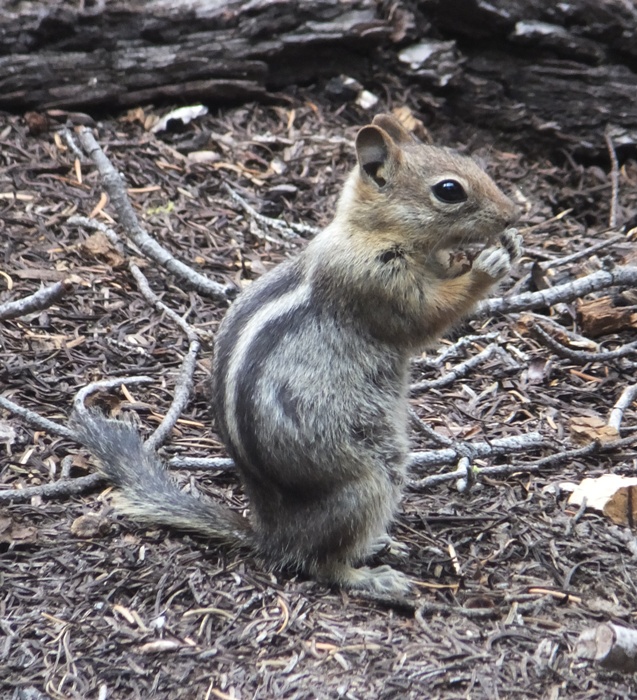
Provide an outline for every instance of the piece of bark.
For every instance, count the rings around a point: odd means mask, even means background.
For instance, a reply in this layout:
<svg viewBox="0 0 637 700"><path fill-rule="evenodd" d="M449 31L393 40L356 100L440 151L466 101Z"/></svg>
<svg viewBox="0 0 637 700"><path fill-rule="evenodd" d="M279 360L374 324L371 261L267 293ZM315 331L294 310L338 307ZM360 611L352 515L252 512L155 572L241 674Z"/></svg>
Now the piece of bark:
<svg viewBox="0 0 637 700"><path fill-rule="evenodd" d="M602 667L606 669L628 673L634 673L637 669L637 630L610 623L605 623L591 629L584 630L579 637L573 654L577 657L594 661Z"/></svg>
<svg viewBox="0 0 637 700"><path fill-rule="evenodd" d="M592 300L578 302L577 307L578 323L583 334L589 337L597 337L632 328L637 328L637 312L628 307L615 307L610 296L605 296Z"/></svg>
<svg viewBox="0 0 637 700"><path fill-rule="evenodd" d="M391 20L376 18L375 4L369 0L320 0L310 3L265 0L218 2L150 1L146 3L102 3L95 9L56 7L55 3L30 3L31 8L19 15L0 10L0 107L6 109L107 106L115 109L153 101L193 99L216 102L234 102L265 98L268 90L350 70L367 63L366 51L390 36L394 29Z"/></svg>

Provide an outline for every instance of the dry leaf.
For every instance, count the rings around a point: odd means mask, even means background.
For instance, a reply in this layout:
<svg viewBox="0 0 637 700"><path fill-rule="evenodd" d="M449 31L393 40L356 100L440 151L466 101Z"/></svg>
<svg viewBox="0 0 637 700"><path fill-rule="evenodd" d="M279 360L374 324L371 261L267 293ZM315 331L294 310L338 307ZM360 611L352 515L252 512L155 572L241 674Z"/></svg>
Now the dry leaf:
<svg viewBox="0 0 637 700"><path fill-rule="evenodd" d="M87 238L81 245L83 249L90 254L99 257L105 258L109 265L113 267L121 266L124 262L124 258L119 253L110 242L106 235L102 232L98 231Z"/></svg>
<svg viewBox="0 0 637 700"><path fill-rule="evenodd" d="M421 120L414 117L412 110L407 106L403 106L392 109L392 113L408 131L413 133L423 142L429 144L434 143L431 135Z"/></svg>
<svg viewBox="0 0 637 700"><path fill-rule="evenodd" d="M130 123L136 123L144 124L145 118L145 114L143 108L139 107L131 109L122 117L120 117L120 121Z"/></svg>
<svg viewBox="0 0 637 700"><path fill-rule="evenodd" d="M207 150L202 150L200 151L195 151L189 152L187 156L187 160L192 163L199 163L216 162L220 160L221 156L217 153L213 151Z"/></svg>
<svg viewBox="0 0 637 700"><path fill-rule="evenodd" d="M34 527L20 525L10 518L0 517L0 543L17 544L27 544L35 542L37 537L37 529Z"/></svg>
<svg viewBox="0 0 637 700"><path fill-rule="evenodd" d="M597 440L603 443L611 442L619 438L618 430L608 425L603 419L598 417L580 416L576 416L570 418L570 423L571 437L574 443L581 445L585 445Z"/></svg>
<svg viewBox="0 0 637 700"><path fill-rule="evenodd" d="M588 507L601 512L608 517L616 524L624 526L633 525L637 520L637 478L611 474L606 474L596 478L585 478L574 490L568 500L569 504L580 506L585 498Z"/></svg>
<svg viewBox="0 0 637 700"><path fill-rule="evenodd" d="M367 90L362 90L358 95L355 102L359 106L363 109L371 109L375 107L379 101L379 97Z"/></svg>
<svg viewBox="0 0 637 700"><path fill-rule="evenodd" d="M71 525L70 529L72 534L77 537L87 539L103 535L109 529L110 525L108 520L94 513L88 513L75 519Z"/></svg>
<svg viewBox="0 0 637 700"><path fill-rule="evenodd" d="M171 121L176 122L180 122L184 125L195 119L208 113L208 108L202 105L181 107L174 110L163 116L150 130L153 134L168 129Z"/></svg>

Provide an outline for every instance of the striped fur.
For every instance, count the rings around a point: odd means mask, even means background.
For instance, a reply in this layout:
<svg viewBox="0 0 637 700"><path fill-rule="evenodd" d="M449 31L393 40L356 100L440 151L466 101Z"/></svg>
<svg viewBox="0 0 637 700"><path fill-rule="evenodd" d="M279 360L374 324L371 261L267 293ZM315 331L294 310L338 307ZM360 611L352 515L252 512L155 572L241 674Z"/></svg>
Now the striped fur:
<svg viewBox="0 0 637 700"><path fill-rule="evenodd" d="M439 263L441 249L467 241L490 241L515 218L513 205L472 161L442 149L419 145L395 122L382 118L386 131L372 126L358 145L359 167L346 183L334 222L294 261L283 264L251 285L230 309L217 334L213 384L213 404L224 441L237 464L252 505L252 524L259 551L277 563L297 566L318 577L348 585L401 591L407 583L398 571L352 569L385 534L396 512L404 480L407 449L407 369L410 352L433 340L483 296L502 273L497 264L511 264L505 249L468 274L449 279ZM443 177L458 180L467 193L466 202L449 206L432 200L429 188Z"/></svg>
<svg viewBox="0 0 637 700"><path fill-rule="evenodd" d="M81 438L102 461L102 471L120 487L125 511L139 519L191 530L229 543L250 546L276 566L294 566L321 580L380 593L400 594L409 589L406 576L385 566L372 569L355 566L387 540L387 532L398 507L405 477L407 450L407 373L410 353L432 341L470 309L506 273L520 246L513 230L501 234L516 219L515 207L473 161L447 150L419 144L390 116L380 115L357 136L358 165L345 184L334 221L294 260L284 263L250 285L231 306L217 333L211 385L212 402L219 431L237 466L251 504L250 524L221 506L183 495L166 475L157 457L146 452L130 427L93 416L79 418ZM488 246L467 269L444 267L454 250L476 241ZM456 197L449 201L438 195L444 181L451 181Z"/></svg>

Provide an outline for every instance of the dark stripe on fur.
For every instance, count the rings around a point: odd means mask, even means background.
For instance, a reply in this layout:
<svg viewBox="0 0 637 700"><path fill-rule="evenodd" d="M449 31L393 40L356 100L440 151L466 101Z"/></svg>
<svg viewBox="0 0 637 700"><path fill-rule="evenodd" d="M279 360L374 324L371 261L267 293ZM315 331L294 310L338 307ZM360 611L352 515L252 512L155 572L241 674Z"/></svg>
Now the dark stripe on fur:
<svg viewBox="0 0 637 700"><path fill-rule="evenodd" d="M258 472L263 469L263 460L264 446L260 445L259 419L254 410L255 401L253 390L262 374L262 365L269 355L276 351L281 343L288 342L293 334L301 332L309 316L317 314L308 302L268 322L252 344L237 378L237 390L236 403L237 425L242 447L251 467ZM269 474L268 481L273 477Z"/></svg>
<svg viewBox="0 0 637 700"><path fill-rule="evenodd" d="M211 386L212 407L217 421L217 427L226 443L228 442L227 424L225 418L224 398L225 394L225 383L229 362L240 335L256 312L269 303L294 290L304 281L300 265L295 261L282 264L268 275L267 280L254 282L255 288L244 296L240 296L228 312L219 329L215 344L215 354Z"/></svg>

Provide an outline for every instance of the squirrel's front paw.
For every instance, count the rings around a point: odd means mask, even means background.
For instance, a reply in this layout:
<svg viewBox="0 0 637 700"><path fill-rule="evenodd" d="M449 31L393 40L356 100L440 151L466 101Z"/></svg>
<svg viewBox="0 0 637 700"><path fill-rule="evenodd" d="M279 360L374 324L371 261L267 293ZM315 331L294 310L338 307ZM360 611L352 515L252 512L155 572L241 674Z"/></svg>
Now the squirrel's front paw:
<svg viewBox="0 0 637 700"><path fill-rule="evenodd" d="M511 261L513 261L520 257L522 250L522 238L521 236L516 228L508 228L501 234L500 241L502 245L508 253Z"/></svg>
<svg viewBox="0 0 637 700"><path fill-rule="evenodd" d="M473 264L473 271L484 274L495 281L504 278L510 270L511 266L511 258L508 251L503 248L498 247L494 248L489 248L481 252L475 260Z"/></svg>
<svg viewBox="0 0 637 700"><path fill-rule="evenodd" d="M522 240L516 228L509 228L500 236L500 242L503 247L498 247L488 248L481 252L475 260L473 264L473 270L477 272L482 273L494 280L499 280L506 276L510 270L512 262L521 255L522 247Z"/></svg>

